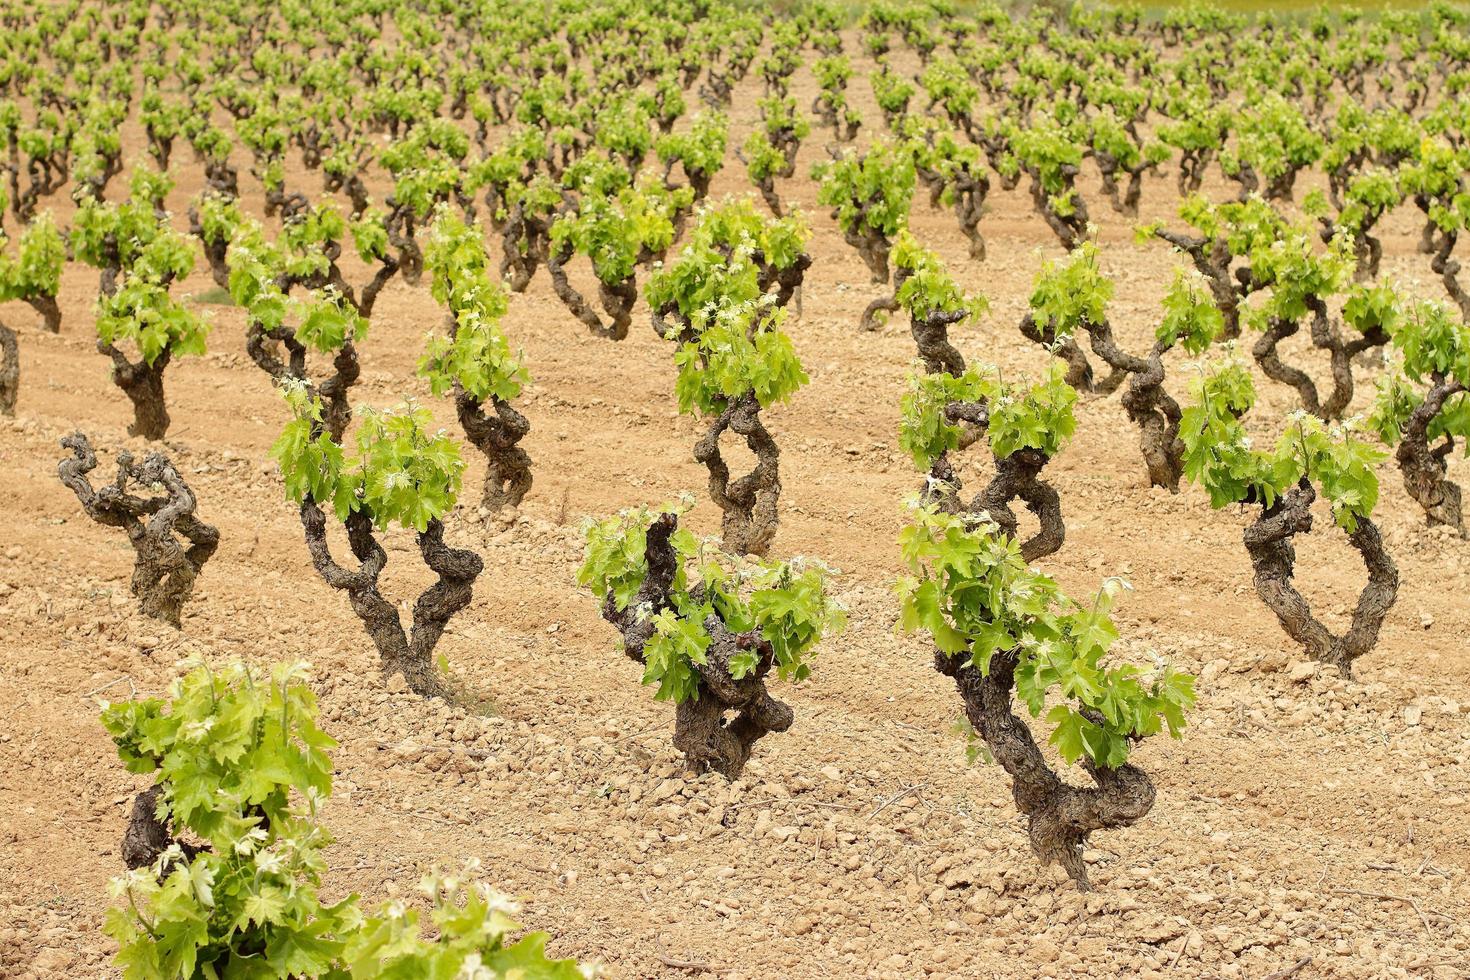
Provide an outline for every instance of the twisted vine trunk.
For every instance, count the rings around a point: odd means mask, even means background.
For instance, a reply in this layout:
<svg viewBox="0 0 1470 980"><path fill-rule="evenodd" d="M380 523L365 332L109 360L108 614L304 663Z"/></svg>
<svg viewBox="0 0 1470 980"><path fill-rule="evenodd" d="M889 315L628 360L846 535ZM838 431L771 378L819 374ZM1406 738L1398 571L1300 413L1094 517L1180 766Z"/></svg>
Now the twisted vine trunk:
<svg viewBox="0 0 1470 980"><path fill-rule="evenodd" d="M958 377L964 374L966 366L964 358L949 340L947 331L950 326L963 320L970 314L967 310L948 312L940 310L930 310L926 315L911 317L911 334L915 340L919 355L928 373L945 373Z"/></svg>
<svg viewBox="0 0 1470 980"><path fill-rule="evenodd" d="M405 282L411 286L417 286L422 276L424 259L421 248L416 240L414 216L397 205L390 197L386 202L391 209L385 221L385 228L390 245L399 251L398 265Z"/></svg>
<svg viewBox="0 0 1470 980"><path fill-rule="evenodd" d="M1094 380L1095 375L1091 364L1074 336L1058 338L1054 325L1049 322L1044 326L1037 323L1033 315L1028 313L1019 324L1019 330L1023 337L1048 349L1053 355L1062 359L1067 365L1065 380L1072 387L1080 392L1108 395L1117 390L1127 377L1127 372L1115 368L1100 382Z"/></svg>
<svg viewBox="0 0 1470 980"><path fill-rule="evenodd" d="M197 499L173 465L161 454L151 453L139 464L127 451L119 455L115 482L94 490L87 476L97 465L97 458L86 437L78 431L60 441L73 455L58 464L58 475L62 483L76 495L86 514L97 523L124 529L136 555L130 590L140 601L143 614L179 627L183 605L191 595L198 576L219 545L218 530L195 517ZM162 488L162 495L142 497L132 494L130 486Z"/></svg>
<svg viewBox="0 0 1470 980"><path fill-rule="evenodd" d="M954 210L959 222L961 230L969 244L969 257L977 261L984 261L987 256L986 243L979 230L979 224L984 212L984 205L990 189L990 182L984 174L974 177L967 173L956 174L954 192Z"/></svg>
<svg viewBox="0 0 1470 980"><path fill-rule="evenodd" d="M401 268L400 260L386 253L378 257L379 265L372 278L365 284L360 292L347 281L338 264L342 251L340 242L328 241L323 244L321 251L326 260L325 269L304 274L282 274L276 277L276 285L285 293L298 286L313 290L320 290L329 287L336 290L361 317L370 318L377 298L381 291Z"/></svg>
<svg viewBox="0 0 1470 980"><path fill-rule="evenodd" d="M531 429L530 423L521 413L502 400L493 397L490 405L492 414L486 412L485 405L470 395L456 382L455 387L455 404L458 417L467 439L487 457L487 468L480 506L493 512L505 507L518 507L532 485L531 460L528 453L517 444Z"/></svg>
<svg viewBox="0 0 1470 980"><path fill-rule="evenodd" d="M22 298L30 306L42 317L42 329L53 334L59 333L61 325L62 314L55 296L35 295Z"/></svg>
<svg viewBox="0 0 1470 980"><path fill-rule="evenodd" d="M752 178L763 200L775 218L781 218L785 216L785 211L775 184L774 174L768 174L758 179ZM737 152L737 157L742 155Z"/></svg>
<svg viewBox="0 0 1470 980"><path fill-rule="evenodd" d="M1294 187L1300 168L1290 166L1285 172L1272 178L1267 181L1265 196L1267 200L1277 200L1291 203L1294 199Z"/></svg>
<svg viewBox="0 0 1470 980"><path fill-rule="evenodd" d="M1138 217L1143 174L1147 167L1141 164L1131 168L1124 168L1113 155L1103 151L1093 151L1092 154L1098 166L1102 187L1114 211L1129 218ZM1126 190L1120 189L1119 178L1120 173L1129 175Z"/></svg>
<svg viewBox="0 0 1470 980"><path fill-rule="evenodd" d="M20 363L18 343L16 333L4 324L0 322L0 415L13 416L18 397L20 374Z"/></svg>
<svg viewBox="0 0 1470 980"><path fill-rule="evenodd" d="M1325 400L1320 397L1317 386L1306 372L1281 360L1278 344L1300 331L1299 321L1273 318L1252 349L1253 356L1267 377L1295 388L1305 410L1325 420L1339 419L1351 402L1355 387L1352 372L1352 359L1370 349L1384 346L1390 340L1383 328L1375 326L1348 341L1331 322L1325 302L1318 296L1308 296L1305 301L1311 317L1311 339L1313 346L1329 352L1333 387Z"/></svg>
<svg viewBox="0 0 1470 980"><path fill-rule="evenodd" d="M214 159L207 159L204 164L205 180L208 187L217 193L236 200L239 196L238 173L237 169L224 160Z"/></svg>
<svg viewBox="0 0 1470 980"><path fill-rule="evenodd" d="M693 664L698 675L696 695L676 706L674 743L693 772L715 771L733 780L741 774L756 741L770 733L788 731L795 717L791 707L769 695L764 682L774 664L774 651L756 630L735 634L715 613L702 623L712 639L703 664ZM670 539L677 526L677 516L663 513L647 531L645 552L648 570L638 594L621 611L610 594L604 601L601 615L621 632L627 657L640 664L645 664L645 646L654 633L653 616L673 606L670 595L679 564ZM738 681L730 675L730 661L737 653L752 650L759 652L756 668ZM702 589L695 589L696 602L703 599Z"/></svg>
<svg viewBox="0 0 1470 980"><path fill-rule="evenodd" d="M1117 344L1108 321L1098 323L1084 322L1093 351L1118 374L1128 377L1129 383L1121 399L1128 418L1140 427L1140 445L1151 485L1164 487L1177 494L1183 471L1184 445L1178 434L1182 413L1178 404L1163 388L1165 373L1163 358L1166 348L1157 342L1146 358L1124 352Z"/></svg>
<svg viewBox="0 0 1470 980"><path fill-rule="evenodd" d="M134 421L128 428L129 434L153 441L162 441L171 423L164 399L163 374L171 359L171 351L165 348L150 365L145 359L135 364L128 361L124 354L111 344L98 340L96 346L98 351L109 356L113 364L112 378L115 384L130 398L134 411Z"/></svg>
<svg viewBox="0 0 1470 980"><path fill-rule="evenodd" d="M753 393L747 393L729 404L714 421L709 431L694 446L694 459L708 469L710 496L722 512L723 544L733 554L764 556L769 549L779 525L778 501L781 489L779 473L779 448L761 422L759 405ZM719 439L727 429L744 438L749 449L757 458L756 468L750 473L732 481L729 468L720 451Z"/></svg>
<svg viewBox="0 0 1470 980"><path fill-rule="evenodd" d="M1215 153L1211 148L1201 150L1185 150L1181 152L1176 184L1178 193L1181 197L1186 197L1198 191L1204 179L1209 165L1213 160Z"/></svg>
<svg viewBox="0 0 1470 980"><path fill-rule="evenodd" d="M342 192L348 197L351 209L350 213L353 218L360 217L370 207L370 197L364 181L359 172L353 172L345 176L324 171L323 176L323 189L329 193Z"/></svg>
<svg viewBox="0 0 1470 980"><path fill-rule="evenodd" d="M1454 528L1462 538L1467 535L1463 516L1461 487L1447 478L1447 460L1455 445L1453 437L1445 436L1444 441L1433 447L1429 445L1428 428L1448 399L1467 390L1462 384L1436 373L1429 391L1404 425L1395 455L1401 471L1405 488L1411 497L1425 509L1428 526L1444 525Z"/></svg>
<svg viewBox="0 0 1470 980"><path fill-rule="evenodd" d="M347 339L333 357L333 374L319 385L312 383L307 374L307 349L295 336L294 331L284 326L269 329L252 317L247 329L246 350L254 362L278 383L289 379L305 383L312 394L321 399L326 430L333 442L340 443L351 420L350 389L360 379L360 364L352 341ZM278 342L287 352L289 361L282 362L269 347L268 341Z"/></svg>
<svg viewBox="0 0 1470 980"><path fill-rule="evenodd" d="M1162 358L1156 355L1149 359L1147 369L1132 376L1122 398L1122 403L1130 419L1140 427L1140 445L1151 485L1164 487L1177 494L1183 473L1184 444L1179 435L1182 412L1176 400L1163 389L1164 372Z"/></svg>
<svg viewBox="0 0 1470 980"><path fill-rule="evenodd" d="M866 306L859 322L859 330L865 332L873 332L880 328L879 313L890 314L897 311L900 307L895 294L877 297Z"/></svg>
<svg viewBox="0 0 1470 980"><path fill-rule="evenodd" d="M859 220L860 231L843 230L845 241L857 251L870 272L872 283L876 285L887 283L890 277L889 258L892 243L880 232L870 228L860 215Z"/></svg>
<svg viewBox="0 0 1470 980"><path fill-rule="evenodd" d="M757 249L752 252L750 260L758 266L758 283L762 292L769 292L772 286L776 286L775 297L775 306L785 308L795 297L797 318L801 316L801 301L800 292L805 273L812 264L812 257L806 252L798 253L789 265L781 269L769 263L762 250Z"/></svg>
<svg viewBox="0 0 1470 980"><path fill-rule="evenodd" d="M1018 655L1015 650L997 652L991 659L987 675L960 659L935 651L935 668L954 680L965 706L966 718L1011 779L1013 800L1027 820L1031 847L1044 865L1059 864L1081 891L1092 890L1082 855L1090 833L1129 826L1146 816L1155 802L1155 790L1145 771L1129 763L1114 769L1100 767L1084 755L1081 764L1096 784L1092 787L1076 787L1065 782L1050 768L1025 723L1011 709Z"/></svg>
<svg viewBox="0 0 1470 980"><path fill-rule="evenodd" d="M377 299L382 290L401 269L400 260L390 255L385 254L379 257L379 266L372 277L363 287L360 293L346 281L333 255L327 271L327 285L334 287L363 318L370 319Z"/></svg>
<svg viewBox="0 0 1470 980"><path fill-rule="evenodd" d="M1244 542L1252 560L1256 593L1273 612L1288 635L1302 645L1310 658L1336 667L1342 677L1350 677L1353 662L1375 646L1383 621L1396 600L1399 581L1398 569L1386 551L1376 525L1366 517L1359 518L1356 529L1348 533L1349 542L1361 556L1368 573L1368 581L1358 599L1348 632L1339 637L1330 632L1313 614L1309 604L1292 583L1296 556L1294 536L1311 531L1313 519L1310 508L1317 494L1306 478L1263 511L1260 517L1244 531Z"/></svg>
<svg viewBox="0 0 1470 980"><path fill-rule="evenodd" d="M1249 163L1240 162L1236 174L1228 175L1240 185L1236 200L1239 204L1248 202L1251 196L1260 190L1260 178L1254 168Z"/></svg>
<svg viewBox="0 0 1470 980"><path fill-rule="evenodd" d="M191 204L187 211L190 233L200 241L202 250L210 269L212 279L218 288L229 291L228 239L218 240L210 238L205 232L200 214L195 206Z"/></svg>
<svg viewBox="0 0 1470 980"><path fill-rule="evenodd" d="M560 254L549 253L545 259L555 292L572 313L594 335L608 339L621 340L626 338L631 324L631 311L637 299L636 285L633 276L612 285L599 281L599 298L602 306L610 320L606 325L570 282L563 265L572 258L571 249L565 248Z"/></svg>
<svg viewBox="0 0 1470 980"><path fill-rule="evenodd" d="M344 522L350 548L358 564L354 571L340 566L332 557L326 535L326 516L309 494L301 503L300 516L313 565L328 585L347 593L352 609L364 625L378 652L384 677L402 674L410 689L423 696L444 696L447 690L433 660L433 652L450 618L471 602L474 582L483 570L483 560L474 551L450 548L443 541L443 524L435 519L416 537L423 562L436 574L438 580L418 597L413 609L411 632L405 632L395 605L382 597L377 582L387 562L387 554L375 538L371 516L361 510L350 513Z"/></svg>
<svg viewBox="0 0 1470 980"><path fill-rule="evenodd" d="M985 674L959 657L935 650L934 661L937 671L953 679L964 703L967 720L1011 778L1013 799L1019 811L1027 818L1030 846L1045 866L1057 862L1083 892L1091 888L1082 854L1093 831L1129 826L1144 817L1152 808L1156 792L1145 771L1129 763L1114 769L1099 766L1084 755L1080 763L1094 782L1093 787L1076 787L1062 780L1046 761L1025 722L1012 711L1018 649L995 652ZM1049 458L1037 449L1022 449L995 461L995 476L967 509L972 513L986 511L1005 537L1015 538L1019 526L1009 503L1019 498L1039 519L1040 531L1021 544L1022 557L1030 563L1058 551L1066 539L1058 493L1039 477ZM986 405L956 403L945 408L950 422L965 422L982 429L989 423ZM937 479L953 478L948 458L941 455L930 474Z"/></svg>
<svg viewBox="0 0 1470 980"><path fill-rule="evenodd" d="M911 333L927 374L946 373L957 378L965 373L966 365L963 355L948 339L948 328L970 316L968 310L948 311L933 309L921 314L911 314L910 323ZM910 270L900 267L894 271L894 294L873 300L865 310L862 320L862 329L877 329L876 316L878 311L894 312L901 307L896 296L912 274Z"/></svg>
<svg viewBox="0 0 1470 980"><path fill-rule="evenodd" d="M1050 458L1038 449L1023 448L1005 457L995 457L995 472L991 480L970 505L970 512L985 511L1007 537L1015 537L1020 526L1010 503L1019 499L1037 519L1040 525L1036 533L1021 544L1021 556L1029 563L1059 551L1065 540L1065 527L1062 517L1059 495L1051 485L1040 479L1041 472Z"/></svg>
<svg viewBox="0 0 1470 980"><path fill-rule="evenodd" d="M511 209L504 227L502 258L499 268L501 276L507 279L512 292L521 293L528 287L538 266L546 261L549 251L549 221L526 214L523 202L517 202Z"/></svg>
<svg viewBox="0 0 1470 980"><path fill-rule="evenodd" d="M1431 262L1431 269L1439 275L1448 294L1460 309L1463 319L1470 322L1470 295L1460 282L1458 276L1461 266L1459 262L1452 258L1451 254L1457 242L1458 233L1442 233L1438 249L1431 249L1434 253Z"/></svg>
<svg viewBox="0 0 1470 980"><path fill-rule="evenodd" d="M1034 210L1040 215L1058 238L1063 247L1071 252L1085 240L1089 218L1085 202L1072 184L1079 172L1076 167L1066 165L1061 168L1068 185L1074 206L1071 214L1062 214L1054 208L1038 174L1032 172L1030 187Z"/></svg>

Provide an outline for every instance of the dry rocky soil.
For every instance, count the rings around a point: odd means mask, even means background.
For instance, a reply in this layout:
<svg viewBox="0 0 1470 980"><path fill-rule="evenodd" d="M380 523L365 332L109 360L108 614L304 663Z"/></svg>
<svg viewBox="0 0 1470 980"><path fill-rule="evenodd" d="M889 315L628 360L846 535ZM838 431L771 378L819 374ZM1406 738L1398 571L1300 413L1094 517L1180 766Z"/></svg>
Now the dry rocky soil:
<svg viewBox="0 0 1470 980"><path fill-rule="evenodd" d="M22 332L23 379L18 415L0 428L0 978L113 977L112 944L100 931L130 800L146 781L125 773L97 719L97 699L156 694L197 659L310 660L326 726L339 740L328 892L380 899L410 890L424 868L478 858L493 881L525 900L524 923L553 933L553 953L602 963L608 977L1265 977L1301 964L1296 978L1470 977L1470 602L1470 543L1428 529L1386 461L1379 517L1404 583L1378 647L1346 681L1304 662L1253 593L1239 510L1211 511L1203 492L1148 489L1134 433L1115 398L1080 402L1077 436L1048 470L1065 503L1067 545L1043 565L1077 595L1118 574L1135 586L1118 610L1122 653L1145 660L1156 654L1199 674L1200 705L1183 740L1152 739L1135 756L1159 784L1157 808L1135 828L1096 835L1087 855L1096 892L1084 895L1032 858L1000 770L966 763L958 698L921 639L895 633L896 536L918 477L897 446L898 405L915 351L904 322L859 335L858 314L878 289L816 201L808 166L825 155L820 131L803 147L800 175L780 187L811 219L814 261L791 334L813 380L791 403L766 413L784 454L780 555L814 554L837 566L851 626L825 643L810 681L777 691L798 713L792 731L763 741L742 780L686 776L670 744L672 709L653 700L576 578L583 518L704 488L691 449L700 429L674 411L672 349L644 324L619 345L588 336L554 297L543 270L503 323L535 376L523 403L537 484L518 514L485 515L464 503L448 521L452 542L481 550L487 570L441 645L464 696L428 703L378 679L374 651L344 599L315 575L268 450L285 417L281 401L244 353L242 312L212 303L204 264L178 288L215 319L209 354L169 368L170 453L224 537L177 632L138 615L128 589L132 553L120 534L89 522L56 476L60 437L80 428L106 456L146 447L124 435L130 410L91 341L96 272L74 264L64 272L61 335L40 334L27 307L0 309ZM1040 261L1059 252L1021 190L992 195L987 262L971 262L953 219L916 196L914 228L992 308L955 334L967 357L1020 377L1046 362L1015 330ZM424 336L442 317L426 290L393 283L378 303L356 402L383 406L414 394L454 430L453 412L413 374ZM1089 182L1120 338L1142 347L1179 258L1159 243L1140 245ZM1300 550L1303 589L1339 628L1364 579L1360 563L1324 513ZM1422 294L1439 297L1407 208L1389 221L1385 272ZM385 589L409 601L427 583L409 535L392 534ZM1264 380L1255 424L1268 439L1291 407L1289 392ZM1169 178L1147 185L1144 217L1170 217L1178 203ZM734 141L754 124L755 80L736 93ZM180 216L200 180L185 158L171 204ZM733 152L715 196L749 190ZM704 502L685 520L703 533L718 530L717 512ZM880 119L861 76L852 91L871 126ZM478 501L479 470L472 457L464 501ZM1180 360L1169 367L1180 395L1192 368ZM297 172L293 186L315 188L320 177Z"/></svg>

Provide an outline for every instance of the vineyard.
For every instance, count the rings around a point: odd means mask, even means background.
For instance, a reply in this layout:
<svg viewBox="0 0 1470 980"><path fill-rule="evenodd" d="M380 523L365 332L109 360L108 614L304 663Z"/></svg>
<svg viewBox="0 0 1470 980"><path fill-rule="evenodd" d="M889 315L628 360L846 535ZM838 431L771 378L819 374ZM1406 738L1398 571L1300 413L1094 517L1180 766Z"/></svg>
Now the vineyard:
<svg viewBox="0 0 1470 980"><path fill-rule="evenodd" d="M1470 976L1470 538L1461 486L1470 475L1470 165L1470 9L1457 4L1245 14L1221 7L884 0L757 5L721 0L0 1L0 827L0 978L256 979L937 977L1453 978Z"/></svg>

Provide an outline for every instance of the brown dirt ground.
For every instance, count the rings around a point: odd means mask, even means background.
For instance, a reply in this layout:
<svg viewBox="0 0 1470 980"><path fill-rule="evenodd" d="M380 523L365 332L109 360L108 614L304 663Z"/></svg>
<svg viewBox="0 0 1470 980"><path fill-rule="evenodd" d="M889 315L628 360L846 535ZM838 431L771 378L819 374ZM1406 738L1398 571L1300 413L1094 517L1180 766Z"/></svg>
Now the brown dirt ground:
<svg viewBox="0 0 1470 980"><path fill-rule="evenodd" d="M895 635L896 534L917 476L897 449L897 406L914 353L904 322L861 336L853 328L876 288L816 201L806 169L823 154L820 131L802 148L801 175L780 189L805 209L815 229L803 317L790 328L813 382L768 420L784 451L780 554L815 554L839 566L851 627L824 645L812 680L782 693L798 712L792 732L762 741L745 779L686 778L670 745L671 711L640 686L591 596L575 586L582 518L704 487L690 452L699 427L673 410L671 349L642 324L620 345L588 337L553 296L543 271L504 322L535 376L524 402L537 485L518 515L503 521L460 508L450 538L480 546L488 568L440 647L470 698L462 705L422 702L378 681L372 647L343 599L315 576L267 451L284 417L277 396L244 354L242 313L217 306L210 353L169 368L170 451L224 538L177 633L138 616L127 590L131 554L119 535L88 522L55 476L59 437L81 427L108 456L127 446L128 406L89 339L96 273L75 264L64 273L62 334L41 335L20 305L0 313L23 328L20 415L0 426L0 706L0 977L111 977L112 944L99 932L129 801L145 782L124 772L97 720L96 698L158 693L193 658L310 659L328 727L340 740L329 889L377 899L412 887L424 867L478 857L500 887L526 898L525 923L552 931L554 953L603 963L612 978L691 977L701 963L727 977L1261 977L1311 956L1298 978L1470 976L1469 604L1464 599L1470 545L1428 530L1387 463L1380 517L1404 582L1379 646L1348 683L1306 666L1252 592L1239 511L1213 512L1201 492L1147 490L1134 434L1115 399L1079 404L1077 437L1048 470L1064 498L1069 540L1044 566L1079 594L1120 573L1136 586L1118 613L1127 655L1162 654L1200 675L1201 704L1182 743L1155 738L1136 755L1159 783L1158 806L1138 827L1097 835L1088 856L1097 893L1082 895L1032 859L1000 771L965 765L957 698L920 639ZM1019 376L1045 361L1015 330L1041 257L1058 253L1022 190L992 195L987 263L969 262L953 219L916 198L914 225L968 286L992 299L989 315L956 333L965 354ZM454 414L413 375L424 333L441 321L427 290L394 283L379 301L356 402L386 405L416 394L451 428ZM1177 259L1160 245L1139 246L1089 183L1120 337L1141 346ZM1304 590L1340 625L1364 575L1342 537L1325 518L1301 548ZM1442 295L1413 246L1414 214L1406 208L1390 220L1385 272L1435 298ZM386 588L409 601L425 581L407 535L392 535ZM1173 215L1172 179L1150 181L1144 217ZM200 182L184 148L173 206L180 215ZM736 93L735 140L750 130L757 81ZM1285 390L1262 379L1264 425L1292 407ZM715 194L749 189L733 153ZM861 76L851 89L871 128L881 121ZM702 503L688 520L703 532L718 530L714 508ZM179 292L200 295L212 286L202 263ZM478 500L479 468L472 464L464 499ZM804 71L795 92L806 104L814 91ZM1179 392L1190 368L1170 367Z"/></svg>

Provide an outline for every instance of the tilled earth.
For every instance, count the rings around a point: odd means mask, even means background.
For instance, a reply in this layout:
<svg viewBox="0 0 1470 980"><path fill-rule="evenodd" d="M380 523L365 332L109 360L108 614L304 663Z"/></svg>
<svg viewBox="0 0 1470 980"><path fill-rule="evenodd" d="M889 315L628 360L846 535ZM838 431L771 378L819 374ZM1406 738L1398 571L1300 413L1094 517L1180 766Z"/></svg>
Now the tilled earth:
<svg viewBox="0 0 1470 980"><path fill-rule="evenodd" d="M818 556L837 566L850 628L824 643L811 680L775 691L797 710L794 729L761 742L744 779L685 776L669 742L673 710L653 700L576 578L583 518L704 488L690 453L702 427L674 412L672 349L643 324L620 345L588 337L554 296L542 271L503 322L536 379L523 399L537 484L518 515L480 515L475 458L449 537L482 552L488 568L442 643L462 697L427 703L377 679L375 653L344 599L317 577L267 451L285 417L277 395L244 353L242 312L208 303L212 285L203 266L175 292L194 297L216 322L208 356L177 360L166 376L174 425L166 445L223 539L177 632L138 615L127 586L132 556L123 536L89 522L55 475L61 436L80 428L107 457L145 445L124 436L130 412L90 339L96 273L75 264L64 273L62 334L39 334L27 307L0 308L23 333L19 415L0 429L0 977L112 977L112 945L100 930L130 799L147 781L124 772L97 720L97 699L156 694L196 659L310 660L327 729L340 740L336 789L325 815L337 836L327 890L377 900L410 890L424 868L479 858L495 883L526 900L525 924L552 932L552 953L603 963L609 977L1262 977L1310 958L1297 978L1470 976L1470 713L1466 542L1429 530L1386 461L1379 517L1404 583L1379 645L1347 682L1304 662L1254 595L1241 535L1248 513L1211 510L1202 492L1148 490L1135 434L1115 398L1080 402L1077 437L1048 469L1067 513L1067 545L1042 565L1077 595L1118 574L1135 586L1119 608L1120 652L1144 660L1157 653L1199 674L1200 703L1184 740L1153 739L1135 755L1159 785L1158 806L1139 826L1096 836L1088 856L1096 892L1084 895L1033 859L998 768L966 765L958 698L921 639L895 633L896 535L918 477L897 446L898 403L915 353L904 321L864 335L854 325L878 288L816 201L807 168L825 154L817 131L781 194L804 209L815 230L801 316L789 328L813 382L767 421L783 450L783 520L775 551ZM986 263L970 262L954 220L916 195L913 226L992 309L954 334L965 355L1019 377L1046 362L1015 330L1040 261L1059 252L1021 190L992 194ZM386 405L413 394L454 430L453 412L413 374L424 334L442 319L427 290L393 282L375 312L356 403ZM1110 313L1123 342L1144 346L1178 258L1160 244L1140 245L1090 182L1085 184L1118 292ZM1300 548L1302 588L1339 629L1365 577L1359 561L1324 512ZM1409 289L1440 298L1407 209L1389 219L1385 271ZM385 589L408 604L428 581L407 534L390 533ZM1268 439L1292 405L1286 390L1263 379L1254 423ZM1174 214L1172 179L1153 179L1145 192L1145 219ZM754 124L756 82L736 91L733 144ZM200 178L186 164L170 203L181 215ZM733 152L715 196L749 189ZM687 520L703 533L718 531L717 511L701 503ZM852 96L872 126L880 120L861 75ZM1185 399L1192 366L1170 362L1170 389ZM814 92L804 71L795 93L804 105ZM316 188L319 176L296 173L293 186Z"/></svg>

